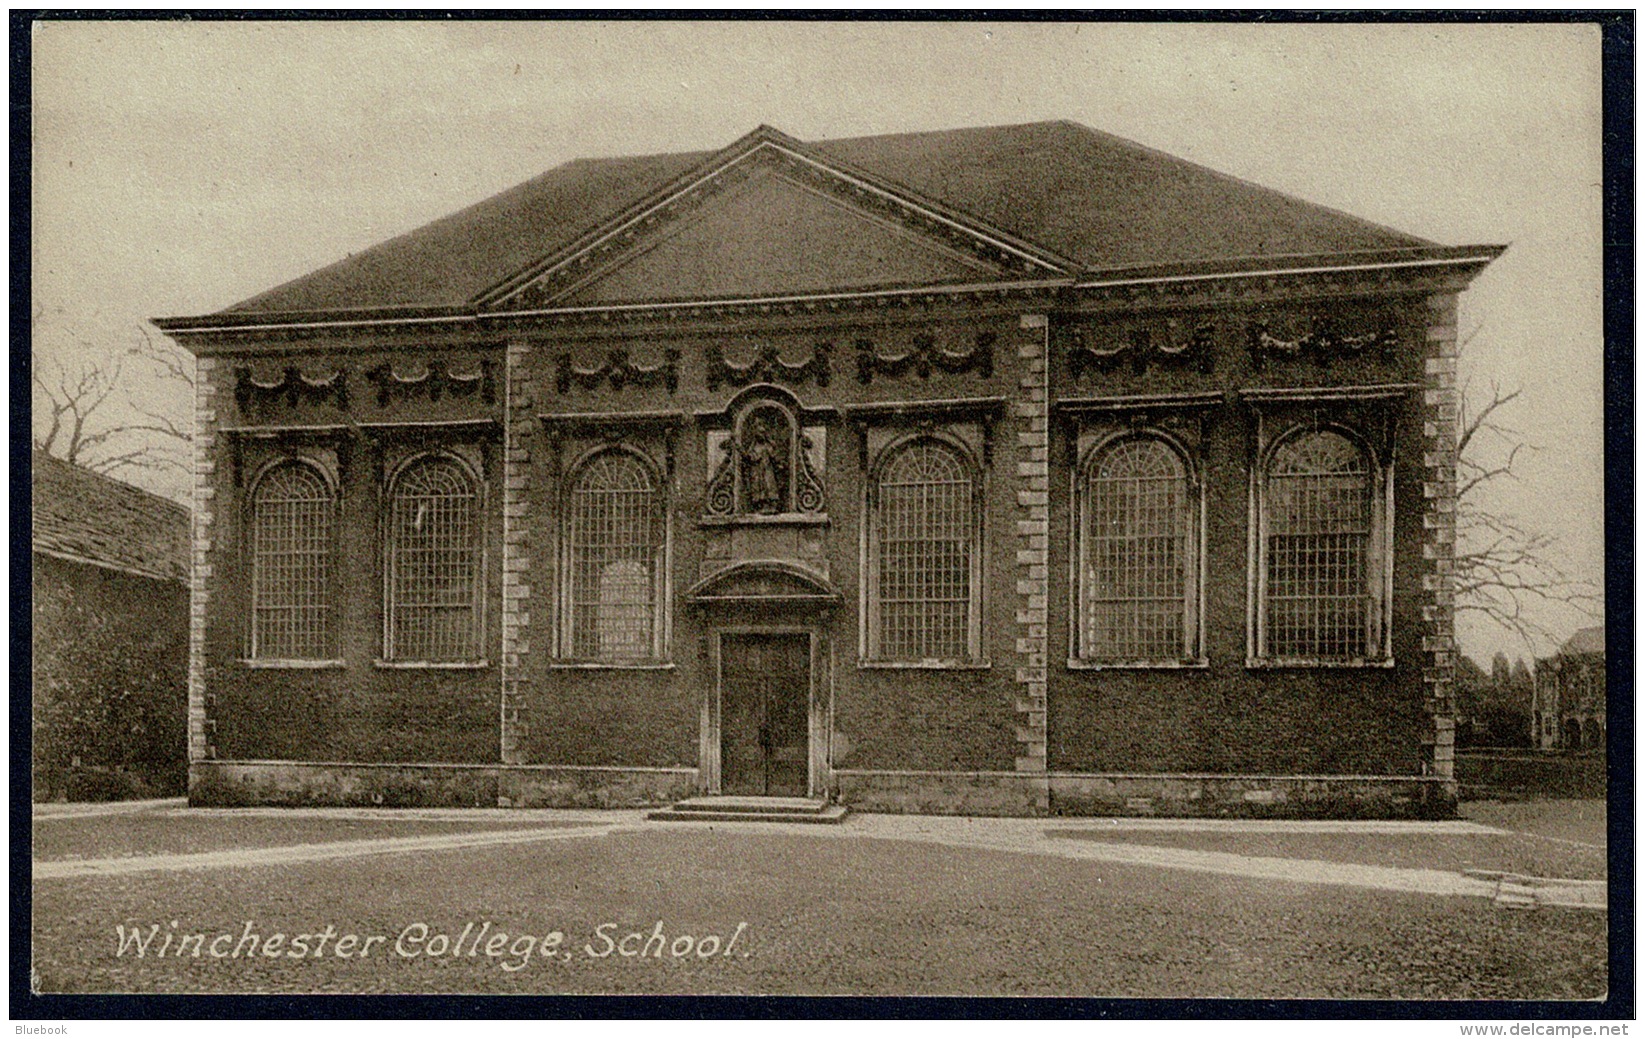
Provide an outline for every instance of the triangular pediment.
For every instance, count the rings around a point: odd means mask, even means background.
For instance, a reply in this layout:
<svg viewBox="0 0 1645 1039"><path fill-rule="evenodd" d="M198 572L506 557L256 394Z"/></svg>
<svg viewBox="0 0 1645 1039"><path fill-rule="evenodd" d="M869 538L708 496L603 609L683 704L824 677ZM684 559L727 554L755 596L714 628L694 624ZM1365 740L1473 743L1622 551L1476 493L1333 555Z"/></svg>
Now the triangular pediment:
<svg viewBox="0 0 1645 1039"><path fill-rule="evenodd" d="M565 294L560 301L576 305L663 299L739 298L995 279L1003 274L997 265L985 263L792 181L773 171L761 171L652 240Z"/></svg>
<svg viewBox="0 0 1645 1039"><path fill-rule="evenodd" d="M922 201L807 154L803 146L769 130L761 130L563 253L510 280L486 302L487 309L510 310L550 306L594 306L672 300L724 300L821 294L913 286L978 283L1058 276L1065 268L1058 259Z"/></svg>

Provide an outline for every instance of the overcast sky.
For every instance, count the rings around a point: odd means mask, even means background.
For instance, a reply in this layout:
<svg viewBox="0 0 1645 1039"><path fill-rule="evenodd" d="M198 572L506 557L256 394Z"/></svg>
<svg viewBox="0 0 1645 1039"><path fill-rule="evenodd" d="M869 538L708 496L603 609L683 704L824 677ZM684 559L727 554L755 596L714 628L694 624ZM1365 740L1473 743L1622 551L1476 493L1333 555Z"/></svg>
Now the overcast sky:
<svg viewBox="0 0 1645 1039"><path fill-rule="evenodd" d="M1587 26L1343 26L639 23L362 23L42 23L33 30L35 347L63 360L129 343L148 317L206 314L499 191L571 158L720 148L764 122L801 140L1066 118L1446 244L1510 243L1511 247L1464 296L1464 377L1488 397L1491 383L1525 391L1503 417L1543 449L1520 461L1521 481L1496 489L1494 504L1560 539L1560 559L1573 574L1598 582L1602 573L1602 461L1599 34ZM1479 659L1530 652L1513 637L1465 623L1463 648ZM1563 634L1585 622L1570 612L1547 610L1539 619ZM181 498L185 481L151 476L147 486Z"/></svg>

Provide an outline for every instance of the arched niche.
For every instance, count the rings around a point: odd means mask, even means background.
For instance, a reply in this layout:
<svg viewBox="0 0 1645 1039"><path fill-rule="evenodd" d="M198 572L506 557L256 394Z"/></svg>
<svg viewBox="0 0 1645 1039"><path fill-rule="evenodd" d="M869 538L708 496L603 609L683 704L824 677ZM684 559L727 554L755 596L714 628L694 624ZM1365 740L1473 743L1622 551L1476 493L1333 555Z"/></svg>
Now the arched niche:
<svg viewBox="0 0 1645 1039"><path fill-rule="evenodd" d="M826 518L826 493L824 484L826 431L821 412L804 408L793 395L781 387L758 384L734 396L723 412L707 415L706 450L711 475L706 493L705 516L712 521L756 523L789 520L822 520Z"/></svg>

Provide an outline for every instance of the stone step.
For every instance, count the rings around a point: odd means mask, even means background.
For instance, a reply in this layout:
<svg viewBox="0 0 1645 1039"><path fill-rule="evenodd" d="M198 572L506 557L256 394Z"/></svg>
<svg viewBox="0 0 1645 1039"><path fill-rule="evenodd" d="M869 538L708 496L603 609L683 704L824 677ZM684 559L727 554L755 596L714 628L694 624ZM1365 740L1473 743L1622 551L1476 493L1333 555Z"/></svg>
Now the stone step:
<svg viewBox="0 0 1645 1039"><path fill-rule="evenodd" d="M1539 906L1536 892L1528 886L1520 885L1504 880L1500 882L1493 901L1499 907L1519 909L1535 909Z"/></svg>
<svg viewBox="0 0 1645 1039"><path fill-rule="evenodd" d="M735 795L715 795L688 798L671 805L672 810L687 812L719 812L728 811L745 813L790 815L822 813L828 806L825 800L818 798L740 796Z"/></svg>
<svg viewBox="0 0 1645 1039"><path fill-rule="evenodd" d="M1608 887L1605 881L1536 877L1495 870L1465 869L1462 875L1477 879L1495 881L1498 885L1494 901L1499 906L1515 908L1537 908L1543 906L1555 906L1584 909L1605 910L1608 906Z"/></svg>
<svg viewBox="0 0 1645 1039"><path fill-rule="evenodd" d="M756 822L763 823L840 824L849 812L845 805L825 805L815 811L748 811L729 809L716 809L699 806L685 809L677 805L647 813L646 819L656 821L711 822Z"/></svg>

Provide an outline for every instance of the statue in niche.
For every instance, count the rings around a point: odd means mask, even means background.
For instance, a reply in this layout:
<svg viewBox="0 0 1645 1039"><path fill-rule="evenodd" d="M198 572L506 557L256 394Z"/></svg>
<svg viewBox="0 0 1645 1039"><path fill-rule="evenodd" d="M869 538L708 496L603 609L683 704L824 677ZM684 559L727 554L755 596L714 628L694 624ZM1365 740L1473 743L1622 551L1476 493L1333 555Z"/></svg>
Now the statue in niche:
<svg viewBox="0 0 1645 1039"><path fill-rule="evenodd" d="M760 408L746 416L739 441L739 447L742 483L747 513L775 514L790 511L788 502L791 438L787 417L773 408Z"/></svg>

